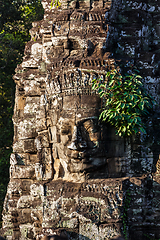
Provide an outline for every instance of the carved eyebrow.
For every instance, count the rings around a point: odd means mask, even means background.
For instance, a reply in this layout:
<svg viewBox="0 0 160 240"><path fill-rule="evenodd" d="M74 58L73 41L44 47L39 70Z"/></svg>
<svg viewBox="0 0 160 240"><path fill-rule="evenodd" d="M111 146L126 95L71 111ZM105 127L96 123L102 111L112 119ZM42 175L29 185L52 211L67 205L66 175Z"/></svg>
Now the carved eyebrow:
<svg viewBox="0 0 160 240"><path fill-rule="evenodd" d="M90 123L88 124L86 125L88 126L84 126L87 131L91 129L93 129L93 125L94 124Z"/></svg>
<svg viewBox="0 0 160 240"><path fill-rule="evenodd" d="M79 121L78 120L76 125L80 125L89 120L97 120L99 118L96 116L92 116L94 117L90 117L84 118Z"/></svg>

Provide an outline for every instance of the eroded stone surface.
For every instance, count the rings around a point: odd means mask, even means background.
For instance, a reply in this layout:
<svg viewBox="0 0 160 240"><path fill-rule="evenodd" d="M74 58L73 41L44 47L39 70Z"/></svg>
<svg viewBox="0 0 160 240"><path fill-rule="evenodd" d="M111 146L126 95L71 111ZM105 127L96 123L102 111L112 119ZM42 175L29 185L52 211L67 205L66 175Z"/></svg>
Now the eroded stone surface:
<svg viewBox="0 0 160 240"><path fill-rule="evenodd" d="M160 30L159 26L160 16L160 1L149 2L144 0L134 1L104 1L61 1L61 7L50 9L50 0L44 0L43 5L45 12L43 21L33 23L31 31L31 41L26 44L24 58L22 64L17 67L15 76L16 88L15 106L13 119L14 125L14 133L13 152L10 159L10 180L4 204L3 217L3 232L8 240L29 240L38 239L44 235L51 235L65 229L69 238L73 240L105 240L114 239L123 234L133 240L146 240L150 237L160 239L159 226L160 222L159 207L159 154L159 108L157 107L155 115L148 120L148 126L147 135L142 135L129 141L116 136L114 130L111 126L101 124L98 120L99 111L102 104L96 93L91 88L92 79L101 77L105 80L105 72L113 68L115 62L124 63L128 72L132 63L138 65L146 87L159 103L159 81L160 75L159 52Z"/></svg>

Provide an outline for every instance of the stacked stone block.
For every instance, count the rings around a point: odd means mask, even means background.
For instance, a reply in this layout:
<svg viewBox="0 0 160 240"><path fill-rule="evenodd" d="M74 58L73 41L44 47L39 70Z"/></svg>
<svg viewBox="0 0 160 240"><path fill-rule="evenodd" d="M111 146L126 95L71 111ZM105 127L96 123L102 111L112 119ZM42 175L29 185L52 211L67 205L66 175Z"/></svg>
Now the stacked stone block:
<svg viewBox="0 0 160 240"><path fill-rule="evenodd" d="M67 141L72 140L69 132L70 126L66 119L72 124L75 115L83 128L88 129L92 124L93 118L100 108L97 93L92 91L91 86L92 79L100 77L105 80L105 73L114 67L115 62L123 63L129 72L131 64L137 65L144 80L144 84L159 104L159 79L160 75L159 52L160 29L159 24L160 2L143 0L131 1L119 0L105 1L62 1L59 8L50 8L50 0L42 1L45 12L43 21L33 23L33 27L30 31L32 39L26 45L22 64L17 67L15 76L16 90L15 105L13 118L14 126L13 152L10 159L10 179L4 204L3 217L3 232L8 240L18 239L23 240L30 240L37 239L45 235L52 235L59 229L65 229L70 240L108 240L123 234L133 240L146 240L150 238L160 239L159 226L160 222L159 209L159 128L159 105L155 109L155 113L149 121L147 135L132 139L132 141L126 141L114 135L114 130L108 125L103 142L107 150L105 157L101 163L92 156L93 166L87 168L85 163L81 164L83 170L79 171L79 162L71 163L70 158L67 163L61 160L65 154ZM97 136L87 130L94 142ZM90 124L81 120L87 117L92 120ZM72 133L72 139L77 135ZM71 142L77 144L77 140ZM88 147L92 145L90 140ZM64 124L60 123L65 119Z"/></svg>

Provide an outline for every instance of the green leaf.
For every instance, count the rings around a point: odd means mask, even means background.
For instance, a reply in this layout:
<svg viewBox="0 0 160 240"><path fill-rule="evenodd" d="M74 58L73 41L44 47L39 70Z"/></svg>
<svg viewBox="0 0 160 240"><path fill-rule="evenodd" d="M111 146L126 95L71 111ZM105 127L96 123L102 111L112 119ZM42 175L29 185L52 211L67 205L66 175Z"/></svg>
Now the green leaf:
<svg viewBox="0 0 160 240"><path fill-rule="evenodd" d="M139 128L142 133L146 134L146 130L142 127Z"/></svg>
<svg viewBox="0 0 160 240"><path fill-rule="evenodd" d="M144 110L144 102L142 100L139 105L138 105L141 110Z"/></svg>
<svg viewBox="0 0 160 240"><path fill-rule="evenodd" d="M107 94L105 92L101 92L103 93L100 93L100 98L101 98Z"/></svg>
<svg viewBox="0 0 160 240"><path fill-rule="evenodd" d="M111 73L110 76L111 79L113 79L115 75L116 74Z"/></svg>
<svg viewBox="0 0 160 240"><path fill-rule="evenodd" d="M136 79L137 78L143 79L142 78L140 75L136 75Z"/></svg>
<svg viewBox="0 0 160 240"><path fill-rule="evenodd" d="M125 132L126 130L126 126L123 126L122 131Z"/></svg>
<svg viewBox="0 0 160 240"><path fill-rule="evenodd" d="M121 108L124 109L125 105L125 103L121 103Z"/></svg>
<svg viewBox="0 0 160 240"><path fill-rule="evenodd" d="M109 77L110 76L110 72L108 71L106 75L106 77Z"/></svg>
<svg viewBox="0 0 160 240"><path fill-rule="evenodd" d="M109 86L111 86L114 82L116 80L112 80L109 82Z"/></svg>

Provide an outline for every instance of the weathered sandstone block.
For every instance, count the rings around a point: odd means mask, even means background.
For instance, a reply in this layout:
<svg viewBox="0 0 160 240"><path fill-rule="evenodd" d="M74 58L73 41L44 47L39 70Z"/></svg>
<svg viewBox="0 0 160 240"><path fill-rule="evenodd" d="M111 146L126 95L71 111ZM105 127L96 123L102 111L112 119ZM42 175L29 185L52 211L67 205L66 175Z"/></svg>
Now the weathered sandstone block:
<svg viewBox="0 0 160 240"><path fill-rule="evenodd" d="M8 240L37 240L47 236L63 236L56 231L65 231L69 240L102 240L119 239L124 235L132 240L145 240L153 238L160 239L160 216L159 212L160 182L159 177L160 173L159 146L160 141L159 106L155 109L155 113L147 122L148 126L146 135L141 134L130 139L124 139L117 136L113 127L98 120L100 110L103 104L96 91L91 88L92 80L101 77L104 81L106 72L114 67L115 62L126 69L130 74L130 66L137 65L144 80L145 86L159 103L159 95L160 65L159 61L160 21L160 2L143 0L133 1L116 0L70 1L63 0L59 8L50 8L50 0L43 0L42 3L45 10L44 20L33 23L33 27L30 31L31 39L26 45L22 64L17 67L15 76L16 90L14 113L13 117L14 129L13 154L10 159L10 179L4 204L3 217L3 232Z"/></svg>

